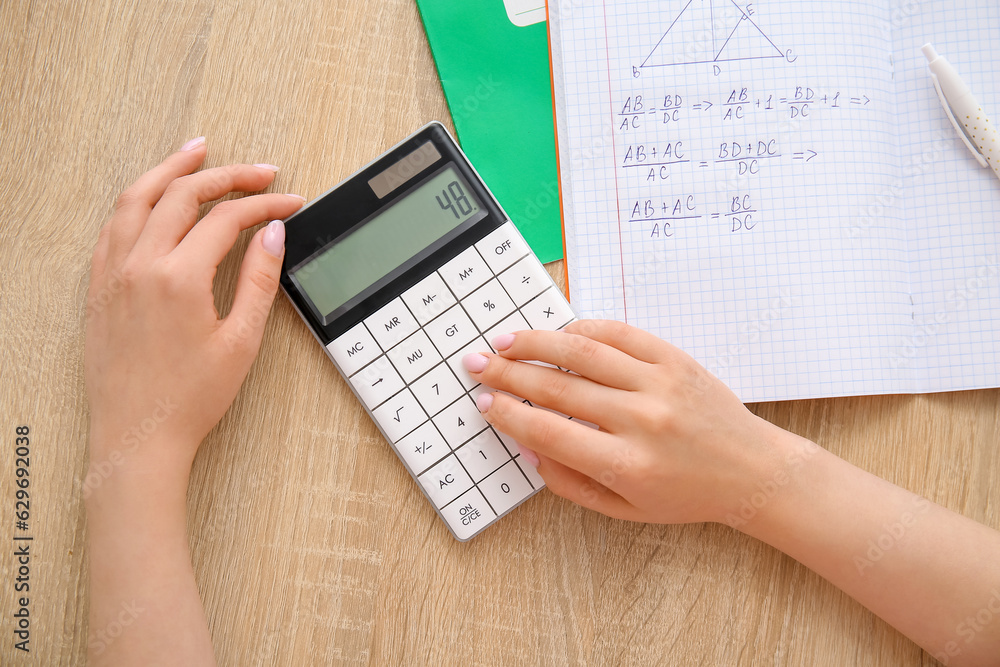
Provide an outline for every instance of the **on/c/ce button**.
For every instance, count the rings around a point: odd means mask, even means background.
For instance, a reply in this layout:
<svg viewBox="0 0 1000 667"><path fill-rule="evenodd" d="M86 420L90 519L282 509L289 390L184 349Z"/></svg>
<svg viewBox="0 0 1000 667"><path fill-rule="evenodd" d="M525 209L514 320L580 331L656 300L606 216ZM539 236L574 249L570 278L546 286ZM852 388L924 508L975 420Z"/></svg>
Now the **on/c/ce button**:
<svg viewBox="0 0 1000 667"><path fill-rule="evenodd" d="M472 488L440 512L459 539L465 540L475 534L494 520L496 515L487 503L478 489Z"/></svg>
<svg viewBox="0 0 1000 667"><path fill-rule="evenodd" d="M360 323L327 345L327 349L347 376L351 375L368 363L381 355L382 351L363 323Z"/></svg>

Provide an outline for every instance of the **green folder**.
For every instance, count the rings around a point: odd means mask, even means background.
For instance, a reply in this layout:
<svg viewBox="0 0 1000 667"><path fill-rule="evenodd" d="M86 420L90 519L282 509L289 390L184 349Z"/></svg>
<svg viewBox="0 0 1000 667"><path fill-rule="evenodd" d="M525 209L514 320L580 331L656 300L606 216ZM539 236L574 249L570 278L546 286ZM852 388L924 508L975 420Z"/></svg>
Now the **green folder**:
<svg viewBox="0 0 1000 667"><path fill-rule="evenodd" d="M563 249L547 35L545 21L522 27L513 24L502 0L416 0L461 147L542 263L563 258Z"/></svg>

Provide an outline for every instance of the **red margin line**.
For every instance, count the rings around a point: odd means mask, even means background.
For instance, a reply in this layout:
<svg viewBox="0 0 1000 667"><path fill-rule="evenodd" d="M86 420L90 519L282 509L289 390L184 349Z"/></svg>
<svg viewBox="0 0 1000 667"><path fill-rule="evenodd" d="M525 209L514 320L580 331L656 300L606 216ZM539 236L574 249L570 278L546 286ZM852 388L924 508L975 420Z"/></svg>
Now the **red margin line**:
<svg viewBox="0 0 1000 667"><path fill-rule="evenodd" d="M551 20L549 10L549 4L550 0L546 0L546 31L549 53L550 87L552 98L553 122L553 130L555 142L557 177L562 238L563 258L564 294L568 302L570 302L570 284L569 280L566 238L566 223L562 183L557 116L555 98L556 92L554 86L554 69L552 55Z"/></svg>
<svg viewBox="0 0 1000 667"><path fill-rule="evenodd" d="M614 127L612 123L611 132L612 136L613 164L615 183L616 206L617 212L619 249L622 283L623 311L625 324L627 321L627 309L625 276L622 243L619 191L617 173L616 150L614 135ZM612 118L615 118L610 70L610 51L607 24L606 0L603 0L602 5L604 16L604 25L609 99L609 108Z"/></svg>

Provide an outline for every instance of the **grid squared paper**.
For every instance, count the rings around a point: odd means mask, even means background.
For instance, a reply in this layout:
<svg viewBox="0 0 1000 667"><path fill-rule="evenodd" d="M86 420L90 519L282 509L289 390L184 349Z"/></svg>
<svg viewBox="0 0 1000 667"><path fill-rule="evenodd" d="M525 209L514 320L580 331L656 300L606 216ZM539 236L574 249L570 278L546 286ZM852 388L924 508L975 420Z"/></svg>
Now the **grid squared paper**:
<svg viewBox="0 0 1000 667"><path fill-rule="evenodd" d="M1000 106L989 36L1000 34L997 10L957 9L944 3L895 5L845 1L819 5L767 0L746 4L716 0L555 0L550 3L550 30L571 301L580 316L619 319L653 332L690 353L747 401L957 389L998 385L998 275L1000 182L966 155L938 104L918 46L931 39L971 81L985 106Z"/></svg>

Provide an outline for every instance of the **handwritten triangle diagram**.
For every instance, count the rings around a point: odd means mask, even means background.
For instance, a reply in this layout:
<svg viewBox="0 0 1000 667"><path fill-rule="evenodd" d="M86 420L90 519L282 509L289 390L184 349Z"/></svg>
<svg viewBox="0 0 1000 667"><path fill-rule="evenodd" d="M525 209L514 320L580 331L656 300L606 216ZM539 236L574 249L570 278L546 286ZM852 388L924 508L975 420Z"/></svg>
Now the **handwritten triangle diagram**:
<svg viewBox="0 0 1000 667"><path fill-rule="evenodd" d="M779 57L785 56L780 49L768 38L750 16L732 0L689 0L675 18L640 67L654 67Z"/></svg>

